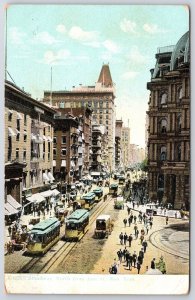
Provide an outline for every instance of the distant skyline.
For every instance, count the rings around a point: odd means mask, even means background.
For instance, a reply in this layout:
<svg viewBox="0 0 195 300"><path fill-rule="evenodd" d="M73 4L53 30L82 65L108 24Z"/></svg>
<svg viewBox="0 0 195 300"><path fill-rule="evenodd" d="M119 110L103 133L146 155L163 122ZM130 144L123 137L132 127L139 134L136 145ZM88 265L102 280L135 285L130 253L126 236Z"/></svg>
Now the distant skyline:
<svg viewBox="0 0 195 300"><path fill-rule="evenodd" d="M155 56L158 47L176 44L179 39L189 28L189 11L187 6L177 5L70 5L36 5L10 5L7 11L7 69L18 86L28 92L34 98L43 98L44 90L50 90L51 66L53 70L53 90L71 90L72 86L85 85L94 85L98 78L103 63L109 63L112 78L116 85L116 119L123 119L123 125L127 126L129 121L131 132L131 143L145 147L145 119L148 106L149 93L145 87L150 78L150 69L155 67ZM11 80L8 75L6 79Z"/></svg>

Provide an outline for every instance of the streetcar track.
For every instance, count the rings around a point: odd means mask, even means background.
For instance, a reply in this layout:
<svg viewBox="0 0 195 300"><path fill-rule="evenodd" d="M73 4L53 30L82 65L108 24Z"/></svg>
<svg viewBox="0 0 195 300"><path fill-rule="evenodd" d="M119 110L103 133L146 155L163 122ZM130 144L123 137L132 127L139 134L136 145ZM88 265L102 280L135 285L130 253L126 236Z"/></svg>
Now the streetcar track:
<svg viewBox="0 0 195 300"><path fill-rule="evenodd" d="M76 246L79 241L74 243L72 243L66 242L62 244L62 246L58 249L56 251L44 264L36 273L46 273L52 268L54 263L56 264L58 260L61 261L66 260L69 254ZM107 207L112 198L111 194L109 196L105 203L103 201L104 205L101 205L103 200L103 198L99 203L100 205L91 213L91 217L89 223L89 227L92 225L98 215ZM37 267L38 270L38 262L42 262L41 261L45 256L38 257L35 257L22 267L17 273L31 273L30 270L32 271L33 267ZM68 249L69 249L65 255L61 259L61 255ZM86 231L80 240L84 237L87 232L88 231ZM64 234L62 235L60 241L64 235ZM53 247L49 249L51 250Z"/></svg>

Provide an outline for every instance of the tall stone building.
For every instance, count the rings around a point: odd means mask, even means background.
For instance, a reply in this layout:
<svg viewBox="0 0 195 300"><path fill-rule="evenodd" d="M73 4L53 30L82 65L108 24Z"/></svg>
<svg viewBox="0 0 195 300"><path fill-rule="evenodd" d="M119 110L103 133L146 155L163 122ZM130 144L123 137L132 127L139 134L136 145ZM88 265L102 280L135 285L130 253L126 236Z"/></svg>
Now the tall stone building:
<svg viewBox="0 0 195 300"><path fill-rule="evenodd" d="M122 132L121 143L121 147L122 155L121 153L122 159L123 167L127 167L129 165L130 161L130 128L128 127L122 127Z"/></svg>
<svg viewBox="0 0 195 300"><path fill-rule="evenodd" d="M105 64L102 67L97 83L93 86L83 86L75 87L70 91L63 90L61 91L52 91L52 98L50 91L45 91L43 100L45 103L52 104L52 106L59 108L66 108L70 109L79 108L83 108L87 106L92 108L93 112L92 116L97 125L105 125L107 134L107 139L108 157L105 165L109 171L114 169L115 161L115 109L115 105L114 101L115 97L115 87L111 75L109 65ZM101 150L104 151L104 149Z"/></svg>
<svg viewBox="0 0 195 300"><path fill-rule="evenodd" d="M175 46L171 46L159 48L156 55L156 64L155 68L151 70L152 77L150 82L148 82L147 87L150 91L149 109L148 113L149 119L149 123L148 132L149 136L148 141L149 187L149 195L150 199L159 200L165 203L171 203L175 209L180 209L183 205L189 210L190 158L190 61L189 38L189 32L186 32L179 40Z"/></svg>
<svg viewBox="0 0 195 300"><path fill-rule="evenodd" d="M116 120L115 127L116 125L115 132L115 166L116 168L120 168L122 164L122 160L121 153L122 149L121 148L122 129L123 121L121 120Z"/></svg>

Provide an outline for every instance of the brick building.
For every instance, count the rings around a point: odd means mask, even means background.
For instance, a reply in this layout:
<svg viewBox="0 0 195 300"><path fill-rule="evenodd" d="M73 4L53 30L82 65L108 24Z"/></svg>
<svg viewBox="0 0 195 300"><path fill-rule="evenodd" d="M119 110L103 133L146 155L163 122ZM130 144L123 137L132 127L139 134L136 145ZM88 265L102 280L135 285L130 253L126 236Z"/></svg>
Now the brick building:
<svg viewBox="0 0 195 300"><path fill-rule="evenodd" d="M190 62L189 39L189 31L183 35L175 46L171 46L159 48L156 55L156 64L155 68L151 70L151 81L147 83L147 87L150 91L149 108L148 114L149 118L148 136L148 154L149 176L149 197L154 200L158 199L164 203L171 203L175 209L179 209L183 206L189 207L190 164Z"/></svg>
<svg viewBox="0 0 195 300"><path fill-rule="evenodd" d="M25 196L29 196L40 191L43 186L49 189L51 183L54 179L52 173L52 165L53 155L52 151L53 131L53 118L55 111L43 104L31 98L29 94L26 93L15 85L6 80L5 85L5 203L7 200L7 196L11 195L18 203L22 204L22 193L25 201Z"/></svg>
<svg viewBox="0 0 195 300"><path fill-rule="evenodd" d="M108 150L108 155L106 164L108 165L108 169L110 170L114 169L115 159L115 154L114 156L115 148L114 146L115 142L115 106L114 102L115 96L115 89L110 72L109 65L103 65L97 82L94 86L83 86L75 87L70 91L63 90L61 91L52 91L52 98L50 91L45 91L43 101L57 108L63 109L65 108L70 109L91 107L93 111L92 115L93 121L95 121L97 125L103 125L106 127L107 137L107 143L106 147ZM104 151L104 149L101 150Z"/></svg>

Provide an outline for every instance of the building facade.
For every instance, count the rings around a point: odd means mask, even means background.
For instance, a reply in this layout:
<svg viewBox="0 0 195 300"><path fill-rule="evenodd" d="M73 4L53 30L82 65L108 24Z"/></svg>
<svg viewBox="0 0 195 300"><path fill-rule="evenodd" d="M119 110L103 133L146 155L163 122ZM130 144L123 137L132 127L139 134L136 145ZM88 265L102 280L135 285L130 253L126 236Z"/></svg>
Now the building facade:
<svg viewBox="0 0 195 300"><path fill-rule="evenodd" d="M149 187L149 197L154 200L158 199L164 203L171 203L175 209L181 209L182 206L189 210L190 176L190 62L189 39L189 31L183 35L175 46L159 48L156 57L156 68L151 70L152 77L150 82L148 82L147 87L150 91L149 109L148 113L149 119L148 135L149 133L148 144Z"/></svg>
<svg viewBox="0 0 195 300"><path fill-rule="evenodd" d="M122 152L121 154L123 167L125 167L129 165L130 161L130 128L128 127L122 127L122 131L121 144L121 152Z"/></svg>
<svg viewBox="0 0 195 300"><path fill-rule="evenodd" d="M109 65L103 65L97 83L93 86L83 86L75 87L70 91L52 91L52 98L50 91L45 91L43 101L57 108L66 108L70 110L70 111L76 108L82 108L91 107L93 111L92 116L93 121L98 125L103 125L106 127L108 156L107 159L106 164L109 170L113 170L115 162L115 122L115 89L110 72ZM104 151L104 149L101 150Z"/></svg>
<svg viewBox="0 0 195 300"><path fill-rule="evenodd" d="M65 114L59 113L55 115L54 133L53 144L54 145L53 150L53 173L55 178L59 183L60 189L62 193L65 188L67 184L71 184L74 180L79 180L82 166L82 161L83 157L80 154L80 147L82 151L82 129L80 132L79 125L79 118L75 117L70 114ZM79 138L81 132L81 140Z"/></svg>
<svg viewBox="0 0 195 300"><path fill-rule="evenodd" d="M121 150L122 152L121 146L122 130L123 121L121 120L116 120L115 137L115 165L116 169L121 167L122 163Z"/></svg>
<svg viewBox="0 0 195 300"><path fill-rule="evenodd" d="M37 193L44 186L49 188L54 179L52 174L53 146L53 119L55 112L54 110L39 102L31 98L29 94L26 93L10 82L6 80L5 85L5 200L9 194L21 204L22 204L22 198L25 202L25 196Z"/></svg>

